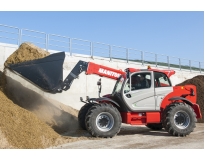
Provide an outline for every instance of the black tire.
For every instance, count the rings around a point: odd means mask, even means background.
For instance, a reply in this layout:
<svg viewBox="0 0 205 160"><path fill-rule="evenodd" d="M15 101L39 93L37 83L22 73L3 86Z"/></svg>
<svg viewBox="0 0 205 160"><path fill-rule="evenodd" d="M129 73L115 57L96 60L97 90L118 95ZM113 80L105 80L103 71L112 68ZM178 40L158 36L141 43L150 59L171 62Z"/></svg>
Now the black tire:
<svg viewBox="0 0 205 160"><path fill-rule="evenodd" d="M86 123L86 128L89 133L93 136L96 137L111 138L118 134L119 133L121 126L122 121L121 116L118 110L111 104L105 103L100 103L102 104L97 104L92 107L88 112L85 119Z"/></svg>
<svg viewBox="0 0 205 160"><path fill-rule="evenodd" d="M163 127L162 123L150 123L146 125L147 127L153 130L161 130Z"/></svg>
<svg viewBox="0 0 205 160"><path fill-rule="evenodd" d="M195 122L196 123L197 122L196 115L194 111L188 104L182 103L175 103L168 106L167 107L164 112L163 117L163 125L166 131L168 131L168 133L174 136L181 136L183 137L190 134L194 129L196 126Z"/></svg>
<svg viewBox="0 0 205 160"><path fill-rule="evenodd" d="M86 130L85 119L85 117L88 111L94 104L90 103L86 103L83 107L82 106L78 114L78 121L79 125L82 129Z"/></svg>

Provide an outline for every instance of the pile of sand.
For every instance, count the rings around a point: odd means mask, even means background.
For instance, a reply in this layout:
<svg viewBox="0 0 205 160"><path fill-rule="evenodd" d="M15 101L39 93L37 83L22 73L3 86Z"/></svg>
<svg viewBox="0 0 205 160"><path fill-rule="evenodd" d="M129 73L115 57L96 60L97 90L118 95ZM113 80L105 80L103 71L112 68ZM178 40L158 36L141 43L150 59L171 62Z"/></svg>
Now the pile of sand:
<svg viewBox="0 0 205 160"><path fill-rule="evenodd" d="M43 58L49 55L50 53L38 47L31 43L27 42L26 43L22 43L16 51L8 57L4 64L4 66L8 66L8 64L14 64L27 61Z"/></svg>
<svg viewBox="0 0 205 160"><path fill-rule="evenodd" d="M181 83L176 85L177 86L190 85L188 84L194 85L196 86L197 94L197 99L196 103L199 104L202 115L202 119L200 119L199 118L198 123L204 123L204 75L199 75L197 76L196 76L190 79L186 80L185 81Z"/></svg>
<svg viewBox="0 0 205 160"><path fill-rule="evenodd" d="M32 90L27 86L21 85L23 84L19 82L15 79L15 77L12 78L8 76L6 76L4 82L4 92L9 99L11 99L14 103L23 108L33 113L41 120L45 122L54 129L57 133L61 134L70 130L78 129L78 121L77 117L78 111L67 105L65 105L59 102L49 98L33 90ZM6 73L10 71L5 69ZM22 79L22 83L23 82L26 80ZM21 91L21 94L19 94L19 91ZM31 84L31 82L29 86L33 85ZM4 74L2 75L6 75L8 74Z"/></svg>
<svg viewBox="0 0 205 160"><path fill-rule="evenodd" d="M5 75L0 74L0 133L0 149L5 148L9 149L14 148L21 149L32 149L47 148L63 144L77 141L82 140L95 139L92 137L87 137L83 131L76 128L77 120L77 111L71 108L67 108L68 113L60 111L54 108L51 110L50 105L46 106L46 104L37 106L38 105L34 105L36 108L33 110L28 111L32 104L25 109L20 106L16 104L10 99L8 97L4 92L4 87L5 83L2 84L2 76ZM76 131L66 135L65 131ZM34 102L37 99L33 99ZM64 133L64 136L60 133ZM52 117L57 117L56 119ZM74 128L70 127L73 126Z"/></svg>
<svg viewBox="0 0 205 160"><path fill-rule="evenodd" d="M8 144L11 145L11 148L45 148L53 145L57 145L60 141L63 141L63 138L61 137L55 132L47 125L43 122L38 119L34 114L16 105L10 100L8 99L2 91L0 91L0 126L1 134L4 135L4 139L6 139L4 143L8 146ZM0 148L4 148L7 146L0 146Z"/></svg>
<svg viewBox="0 0 205 160"><path fill-rule="evenodd" d="M71 109L71 108L67 110L68 112L63 111L55 107L55 104L51 105L52 102L48 102L42 99L38 94L34 93L28 89L21 86L17 81L9 79L5 73L0 72L0 148L46 148L62 144L64 143L76 141L90 138L82 137L76 138L67 136L63 136L59 134L74 128L68 128L68 123L63 123L66 122L72 123L76 128L77 118L77 110ZM5 62L5 66L9 64L15 64L21 62L42 58L50 54L45 51L30 43L23 43ZM11 86L7 85L8 79L10 82ZM20 89L21 94L18 93Z"/></svg>

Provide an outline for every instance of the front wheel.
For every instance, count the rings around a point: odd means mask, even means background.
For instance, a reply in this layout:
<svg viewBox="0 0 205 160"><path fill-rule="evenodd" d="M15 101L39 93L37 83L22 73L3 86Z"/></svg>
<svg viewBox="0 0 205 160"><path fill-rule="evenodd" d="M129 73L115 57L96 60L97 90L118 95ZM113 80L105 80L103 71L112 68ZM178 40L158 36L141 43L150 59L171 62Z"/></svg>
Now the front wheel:
<svg viewBox="0 0 205 160"><path fill-rule="evenodd" d="M165 130L167 130L171 135L178 136L184 136L188 135L193 131L196 126L195 124L197 120L196 117L196 115L192 108L188 105L183 103L177 103L175 104L167 107L170 107L168 108L167 108L165 114L164 112L163 121L164 121L163 123Z"/></svg>
<svg viewBox="0 0 205 160"><path fill-rule="evenodd" d="M106 103L101 103L103 104L97 104L92 107L91 107L86 116L85 120L86 124L86 128L89 133L93 136L98 137L102 137L106 138L115 136L118 132L119 133L122 121L121 116L118 110L110 104Z"/></svg>
<svg viewBox="0 0 205 160"><path fill-rule="evenodd" d="M88 111L94 104L90 103L86 103L80 110L78 114L78 122L81 128L85 130L86 130L85 119L85 117Z"/></svg>

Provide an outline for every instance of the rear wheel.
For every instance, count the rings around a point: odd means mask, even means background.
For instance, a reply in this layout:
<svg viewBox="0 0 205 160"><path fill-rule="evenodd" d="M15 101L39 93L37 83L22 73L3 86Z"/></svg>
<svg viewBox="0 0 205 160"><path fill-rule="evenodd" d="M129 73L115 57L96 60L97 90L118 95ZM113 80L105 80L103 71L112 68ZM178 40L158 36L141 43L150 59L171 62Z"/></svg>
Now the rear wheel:
<svg viewBox="0 0 205 160"><path fill-rule="evenodd" d="M81 128L85 130L86 130L85 119L85 117L88 111L94 104L90 103L86 103L80 110L78 114L78 122Z"/></svg>
<svg viewBox="0 0 205 160"><path fill-rule="evenodd" d="M153 130L161 130L163 128L162 123L150 123L146 125L147 127Z"/></svg>
<svg viewBox="0 0 205 160"><path fill-rule="evenodd" d="M169 106L168 107L165 111L163 117L163 125L166 131L167 130L171 135L178 136L184 136L188 135L193 131L196 126L195 124L197 120L196 117L196 115L192 108L188 105L183 103L176 103Z"/></svg>
<svg viewBox="0 0 205 160"><path fill-rule="evenodd" d="M115 136L118 132L119 133L122 121L121 116L118 110L110 104L104 103L100 104L98 104L91 107L86 116L85 120L86 124L86 128L89 133L93 136L98 137L102 137L106 138Z"/></svg>

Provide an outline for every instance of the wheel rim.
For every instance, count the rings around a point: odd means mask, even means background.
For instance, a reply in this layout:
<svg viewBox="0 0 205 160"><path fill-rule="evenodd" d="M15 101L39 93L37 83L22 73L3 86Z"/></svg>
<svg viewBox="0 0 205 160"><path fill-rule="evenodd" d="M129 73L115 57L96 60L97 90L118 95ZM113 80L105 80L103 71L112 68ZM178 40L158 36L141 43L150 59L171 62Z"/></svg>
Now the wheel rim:
<svg viewBox="0 0 205 160"><path fill-rule="evenodd" d="M188 114L186 112L182 111L179 111L175 113L174 118L174 122L177 127L181 129L184 129L188 127L190 123L190 118Z"/></svg>
<svg viewBox="0 0 205 160"><path fill-rule="evenodd" d="M106 132L112 129L114 125L114 119L112 115L110 113L106 112L103 112L99 114L96 119L96 124L97 128L101 131Z"/></svg>

